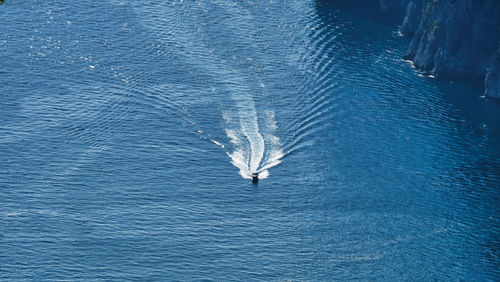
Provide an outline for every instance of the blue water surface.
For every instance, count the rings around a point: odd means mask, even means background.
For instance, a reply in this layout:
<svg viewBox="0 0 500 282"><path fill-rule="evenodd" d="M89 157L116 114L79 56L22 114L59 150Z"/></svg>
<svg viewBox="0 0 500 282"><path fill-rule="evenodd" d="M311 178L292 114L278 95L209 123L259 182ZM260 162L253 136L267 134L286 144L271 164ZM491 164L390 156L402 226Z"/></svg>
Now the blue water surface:
<svg viewBox="0 0 500 282"><path fill-rule="evenodd" d="M228 0L122 1L7 0L0 8L2 23L0 38L0 280L222 280L310 281L327 280L498 280L500 272L500 205L500 106L482 97L482 89L471 85L425 77L403 60L409 40L399 35L397 24L312 0L232 1ZM262 178L256 186L247 178L257 170Z"/></svg>

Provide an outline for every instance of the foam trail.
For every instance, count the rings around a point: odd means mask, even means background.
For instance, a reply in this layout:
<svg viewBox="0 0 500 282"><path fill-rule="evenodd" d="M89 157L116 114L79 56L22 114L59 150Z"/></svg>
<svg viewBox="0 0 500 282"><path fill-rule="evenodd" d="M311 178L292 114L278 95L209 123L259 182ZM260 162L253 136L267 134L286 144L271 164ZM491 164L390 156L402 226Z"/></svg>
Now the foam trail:
<svg viewBox="0 0 500 282"><path fill-rule="evenodd" d="M249 141L250 147L249 170L252 172L256 172L262 159L264 155L264 140L259 130L257 114L253 100L250 98L245 99L247 101L238 101L237 106L239 115L239 119L242 132Z"/></svg>
<svg viewBox="0 0 500 282"><path fill-rule="evenodd" d="M234 147L234 153L227 153L230 158L233 165L240 169L240 174L243 178L250 179L253 172L258 172L260 179L267 178L269 174L268 169L279 164L284 155L280 140L275 133L278 127L274 117L275 115L273 111L265 111L262 117L264 122L261 122L262 128L259 125L259 121L257 111L253 100L250 95L233 95L233 99L236 103L236 112L227 112L223 113L223 118L227 124L226 133Z"/></svg>

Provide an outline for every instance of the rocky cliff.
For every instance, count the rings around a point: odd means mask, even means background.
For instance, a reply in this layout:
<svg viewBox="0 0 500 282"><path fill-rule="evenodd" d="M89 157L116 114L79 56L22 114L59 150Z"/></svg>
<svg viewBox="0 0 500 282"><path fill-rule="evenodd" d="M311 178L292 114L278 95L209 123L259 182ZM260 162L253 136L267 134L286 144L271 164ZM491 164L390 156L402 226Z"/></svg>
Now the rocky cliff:
<svg viewBox="0 0 500 282"><path fill-rule="evenodd" d="M412 37L408 52L405 58L412 61L416 67L430 74L441 77L454 79L476 77L485 78L485 94L491 98L500 99L500 0L380 0L380 6L383 11L398 9L405 14L401 27L401 33Z"/></svg>
<svg viewBox="0 0 500 282"><path fill-rule="evenodd" d="M492 56L491 60L485 80L485 94L486 96L500 101L500 49L498 49L496 53Z"/></svg>

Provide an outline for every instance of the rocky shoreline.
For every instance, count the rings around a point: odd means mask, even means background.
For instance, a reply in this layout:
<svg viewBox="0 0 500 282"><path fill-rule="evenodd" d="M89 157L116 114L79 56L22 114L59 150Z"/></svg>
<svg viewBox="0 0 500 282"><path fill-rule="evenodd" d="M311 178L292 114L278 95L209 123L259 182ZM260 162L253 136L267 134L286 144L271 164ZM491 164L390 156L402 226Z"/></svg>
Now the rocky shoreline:
<svg viewBox="0 0 500 282"><path fill-rule="evenodd" d="M414 66L434 76L451 79L477 77L485 80L485 95L490 98L500 100L500 1L496 0L379 0L381 11L399 12L402 16L401 33L412 38L405 59L412 61Z"/></svg>

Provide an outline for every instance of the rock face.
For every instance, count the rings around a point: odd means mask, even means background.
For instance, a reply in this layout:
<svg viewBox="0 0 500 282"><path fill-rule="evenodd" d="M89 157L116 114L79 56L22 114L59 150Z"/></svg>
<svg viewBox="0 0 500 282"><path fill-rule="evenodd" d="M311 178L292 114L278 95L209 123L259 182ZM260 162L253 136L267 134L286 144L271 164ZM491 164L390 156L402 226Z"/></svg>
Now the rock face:
<svg viewBox="0 0 500 282"><path fill-rule="evenodd" d="M498 47L500 40L500 0L458 0L454 1L422 0L415 0L412 7L420 18L420 22L413 36L406 58L413 61L415 66L435 75L453 78L472 76L484 76L492 54ZM411 19L412 15L408 14L405 19L407 26L403 31L411 33L414 29L415 21Z"/></svg>
<svg viewBox="0 0 500 282"><path fill-rule="evenodd" d="M407 6L406 9L406 14L404 18L403 22L401 26L400 31L404 34L408 36L412 36L416 33L419 28L421 24L421 20L422 16L421 16L423 1L410 1Z"/></svg>
<svg viewBox="0 0 500 282"><path fill-rule="evenodd" d="M404 19L400 30L404 34L412 37L408 52L405 58L412 61L416 67L430 74L447 78L458 78L483 77L487 74L485 81L486 96L493 98L500 98L500 50L492 57L500 45L500 0L380 0L381 10L399 9L406 10Z"/></svg>
<svg viewBox="0 0 500 282"><path fill-rule="evenodd" d="M451 79L485 79L485 96L500 100L500 0L356 0L323 0L327 2L334 2L356 8L373 9L378 5L387 17L397 20L402 18L401 33L412 38L408 51L404 58L412 61L414 66L429 74L440 77Z"/></svg>
<svg viewBox="0 0 500 282"><path fill-rule="evenodd" d="M492 57L485 80L485 95L493 99L500 100L500 49L499 48L495 54Z"/></svg>

